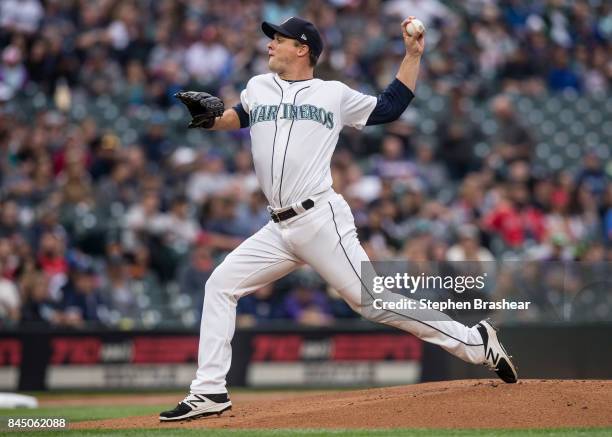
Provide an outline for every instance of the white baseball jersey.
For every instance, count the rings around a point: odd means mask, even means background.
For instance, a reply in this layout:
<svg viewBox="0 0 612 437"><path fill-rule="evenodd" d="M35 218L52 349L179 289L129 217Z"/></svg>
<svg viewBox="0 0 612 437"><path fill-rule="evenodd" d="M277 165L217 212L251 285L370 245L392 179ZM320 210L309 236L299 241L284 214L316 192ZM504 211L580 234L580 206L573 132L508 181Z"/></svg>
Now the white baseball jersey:
<svg viewBox="0 0 612 437"><path fill-rule="evenodd" d="M244 109L250 116L250 128L254 166L260 185L272 208L282 208L326 191L332 186L332 180L330 166L331 158L337 143L339 134L344 125L362 129L377 103L376 97L360 93L337 81L325 81L318 79L290 82L282 80L277 74L270 73L253 77L241 94L241 102Z"/></svg>

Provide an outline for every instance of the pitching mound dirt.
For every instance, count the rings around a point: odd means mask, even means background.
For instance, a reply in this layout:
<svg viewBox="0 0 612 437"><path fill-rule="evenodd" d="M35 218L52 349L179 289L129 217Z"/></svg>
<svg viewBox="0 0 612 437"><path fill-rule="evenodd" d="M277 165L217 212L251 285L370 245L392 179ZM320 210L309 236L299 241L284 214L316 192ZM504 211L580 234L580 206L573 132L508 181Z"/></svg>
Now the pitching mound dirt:
<svg viewBox="0 0 612 437"><path fill-rule="evenodd" d="M538 380L527 380L511 385L492 380L465 380L419 384L408 386L351 391L314 393L279 394L278 398L268 393L258 397L251 394L232 396L233 410L217 416L176 423L160 423L157 416L145 416L74 423L71 428L80 429L165 428L339 428L540 428L612 426L612 381Z"/></svg>

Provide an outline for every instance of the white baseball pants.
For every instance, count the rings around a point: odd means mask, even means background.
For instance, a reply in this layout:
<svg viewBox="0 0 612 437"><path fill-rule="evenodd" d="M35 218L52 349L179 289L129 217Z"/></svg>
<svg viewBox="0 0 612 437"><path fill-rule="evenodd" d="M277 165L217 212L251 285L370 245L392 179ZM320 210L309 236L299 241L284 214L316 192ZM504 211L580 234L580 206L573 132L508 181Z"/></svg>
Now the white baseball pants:
<svg viewBox="0 0 612 437"><path fill-rule="evenodd" d="M190 388L192 393L199 394L226 393L226 375L230 368L232 354L231 341L235 330L236 308L238 299L286 275L306 263L318 272L343 298L356 311L361 313L361 261L370 261L358 240L353 216L348 205L342 196L330 191L316 200L313 208L291 219L278 223L270 222L229 254L215 270L206 284L200 332L198 370ZM396 314L379 317L375 321L394 326L410 333L425 341L436 344L465 361L477 364L483 363L485 359L481 336L475 327L470 328L439 312L434 321L425 321L408 318L402 319Z"/></svg>

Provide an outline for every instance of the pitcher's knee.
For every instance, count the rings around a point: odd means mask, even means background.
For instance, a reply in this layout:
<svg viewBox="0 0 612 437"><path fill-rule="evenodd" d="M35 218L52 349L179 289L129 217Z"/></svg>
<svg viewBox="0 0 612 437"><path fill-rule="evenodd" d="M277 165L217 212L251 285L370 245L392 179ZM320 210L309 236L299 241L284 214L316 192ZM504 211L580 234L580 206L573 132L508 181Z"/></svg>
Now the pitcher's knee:
<svg viewBox="0 0 612 437"><path fill-rule="evenodd" d="M360 315L364 314L363 313L363 310L360 304L348 301L348 300L345 301L353 311Z"/></svg>
<svg viewBox="0 0 612 437"><path fill-rule="evenodd" d="M212 272L212 274L206 282L205 287L205 295L212 295L223 298L227 297L236 299L239 292L238 291L236 285L231 283L228 278L224 276L222 272L220 272L218 268Z"/></svg>
<svg viewBox="0 0 612 437"><path fill-rule="evenodd" d="M378 323L387 324L393 318L393 314L387 311L375 309L377 308L370 302L352 302L346 299L346 303L350 306L352 310L359 314L362 317L370 321Z"/></svg>
<svg viewBox="0 0 612 437"><path fill-rule="evenodd" d="M227 291L227 286L223 283L222 278L218 273L217 275L217 270L215 270L206 282L205 287L205 295L211 296L209 295L223 294L225 289Z"/></svg>
<svg viewBox="0 0 612 437"><path fill-rule="evenodd" d="M360 303L360 302L354 300L347 297L351 294L347 292L341 292L340 294L343 298L346 304L354 311L358 314L363 315L363 309Z"/></svg>

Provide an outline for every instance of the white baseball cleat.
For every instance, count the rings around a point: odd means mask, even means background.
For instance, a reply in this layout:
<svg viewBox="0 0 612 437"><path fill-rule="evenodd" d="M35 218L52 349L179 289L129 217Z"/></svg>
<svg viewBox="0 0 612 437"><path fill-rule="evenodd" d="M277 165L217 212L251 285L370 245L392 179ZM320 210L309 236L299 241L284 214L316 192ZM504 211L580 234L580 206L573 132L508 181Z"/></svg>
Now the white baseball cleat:
<svg viewBox="0 0 612 437"><path fill-rule="evenodd" d="M500 342L497 336L497 329L492 325L491 321L488 319L480 322L477 327L482 337L485 350L485 361L483 364L487 365L491 370L495 371L500 378L507 383L516 383L518 379L516 368L511 359L512 358L506 351Z"/></svg>
<svg viewBox="0 0 612 437"><path fill-rule="evenodd" d="M217 414L219 417L223 412L231 409L232 405L227 393L221 394L189 394L172 410L162 412L159 416L159 421L178 421L192 419Z"/></svg>

